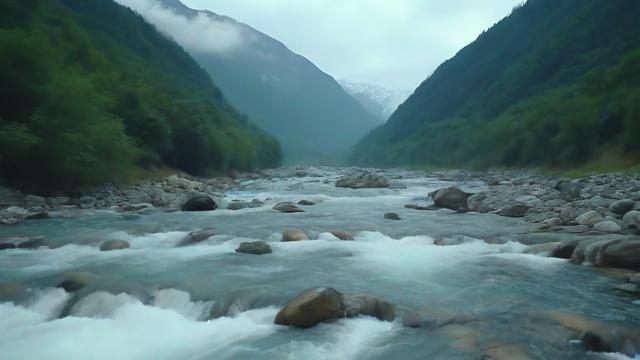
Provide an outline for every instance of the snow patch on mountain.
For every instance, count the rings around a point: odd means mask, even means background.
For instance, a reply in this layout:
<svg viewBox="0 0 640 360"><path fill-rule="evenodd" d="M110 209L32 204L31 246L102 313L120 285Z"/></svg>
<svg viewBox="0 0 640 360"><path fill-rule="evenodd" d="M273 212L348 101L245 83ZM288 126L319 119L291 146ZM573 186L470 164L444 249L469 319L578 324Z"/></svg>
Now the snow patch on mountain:
<svg viewBox="0 0 640 360"><path fill-rule="evenodd" d="M408 90L394 90L382 87L377 85L359 82L344 80L338 81L345 90L348 93L361 103L367 110L382 121L386 121L405 100L411 95L412 91Z"/></svg>

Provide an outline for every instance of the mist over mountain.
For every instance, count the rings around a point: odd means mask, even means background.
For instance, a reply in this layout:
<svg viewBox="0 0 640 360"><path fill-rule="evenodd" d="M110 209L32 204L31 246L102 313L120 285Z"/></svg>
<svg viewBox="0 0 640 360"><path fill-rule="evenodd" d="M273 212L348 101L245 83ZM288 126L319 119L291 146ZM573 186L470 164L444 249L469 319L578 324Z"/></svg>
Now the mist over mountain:
<svg viewBox="0 0 640 360"><path fill-rule="evenodd" d="M638 158L640 129L637 119L640 109L640 3L634 0L607 1L530 0L514 9L512 13L440 66L393 115L385 125L375 130L359 143L353 157L355 163L371 165L507 166L574 166L606 157L610 159Z"/></svg>
<svg viewBox="0 0 640 360"><path fill-rule="evenodd" d="M291 163L338 163L355 142L380 122L352 97L330 76L323 72L307 59L290 51L285 45L247 25L209 11L198 11L190 9L177 0L117 0L123 4L132 7L162 31L186 48L190 53L208 72L231 103L257 124L276 136L283 146L285 161Z"/></svg>
<svg viewBox="0 0 640 360"><path fill-rule="evenodd" d="M411 95L411 91L407 90L394 90L373 84L344 80L340 80L339 83L345 90L357 100L372 114L380 120L380 124L386 121L398 107L402 103Z"/></svg>

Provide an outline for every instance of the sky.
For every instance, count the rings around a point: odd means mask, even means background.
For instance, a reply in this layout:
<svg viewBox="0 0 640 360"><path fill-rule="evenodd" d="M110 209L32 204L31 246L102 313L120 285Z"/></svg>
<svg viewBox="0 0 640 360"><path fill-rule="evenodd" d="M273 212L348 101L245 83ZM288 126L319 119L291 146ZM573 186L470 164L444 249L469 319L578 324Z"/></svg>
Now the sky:
<svg viewBox="0 0 640 360"><path fill-rule="evenodd" d="M482 32L510 13L512 8L524 0L182 0L187 6L197 9L207 9L222 15L227 15L247 24L281 41L293 51L308 58L321 69L337 79L365 82L399 90L413 90L443 62L472 41Z"/></svg>

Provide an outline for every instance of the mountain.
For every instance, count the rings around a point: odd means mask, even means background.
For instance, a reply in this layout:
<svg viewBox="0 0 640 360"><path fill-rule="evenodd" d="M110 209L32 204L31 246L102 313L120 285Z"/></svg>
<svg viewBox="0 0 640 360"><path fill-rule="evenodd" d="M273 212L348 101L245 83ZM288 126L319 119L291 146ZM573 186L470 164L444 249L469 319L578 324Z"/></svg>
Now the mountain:
<svg viewBox="0 0 640 360"><path fill-rule="evenodd" d="M351 147L379 122L354 99L330 76L318 69L312 62L288 49L284 44L236 20L207 11L192 10L176 0L117 0L123 4L130 6L188 50L201 66L205 68L233 105L246 114L257 124L276 136L282 144L285 161L289 163L334 163L345 157ZM224 48L211 48L207 44L222 40L228 45Z"/></svg>
<svg viewBox="0 0 640 360"><path fill-rule="evenodd" d="M367 110L377 118L381 120L380 123L385 122L393 114L400 104L404 102L412 93L409 91L403 91L393 90L376 85L360 82L344 80L338 82L347 92L363 105L366 110Z"/></svg>
<svg viewBox="0 0 640 360"><path fill-rule="evenodd" d="M597 0L529 0L441 65L392 116L385 125L375 130L359 143L353 154L353 162L361 164L394 165L477 166L529 166L572 167L604 157L640 159L640 48L640 0L603 1Z"/></svg>
<svg viewBox="0 0 640 360"><path fill-rule="evenodd" d="M3 0L0 4L0 152L0 182L33 192L48 193L60 191L73 191L78 187L128 179L141 168L173 167L197 175L278 165L281 150L276 140L250 123L229 104L204 70L178 45L161 34L136 13L110 0Z"/></svg>

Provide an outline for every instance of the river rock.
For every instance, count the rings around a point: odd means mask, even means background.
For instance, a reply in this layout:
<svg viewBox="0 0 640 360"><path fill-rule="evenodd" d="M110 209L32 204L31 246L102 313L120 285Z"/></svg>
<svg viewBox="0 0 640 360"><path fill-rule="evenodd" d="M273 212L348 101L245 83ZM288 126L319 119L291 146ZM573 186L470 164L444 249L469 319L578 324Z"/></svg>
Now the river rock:
<svg viewBox="0 0 640 360"><path fill-rule="evenodd" d="M585 213L581 215L576 218L576 222L581 225L592 226L603 220L603 216L598 212L593 210Z"/></svg>
<svg viewBox="0 0 640 360"><path fill-rule="evenodd" d="M264 204L263 202L257 199L253 199L253 200L249 202L247 201L232 201L227 207L228 210L232 210L234 211L243 209L248 208L258 208L263 206Z"/></svg>
<svg viewBox="0 0 640 360"><path fill-rule="evenodd" d="M68 292L75 292L83 288L88 285L91 281L93 277L91 274L83 272L68 272L63 275L63 281L56 286L63 289Z"/></svg>
<svg viewBox="0 0 640 360"><path fill-rule="evenodd" d="M291 213L306 212L292 203L290 202L283 202L276 204L273 208L273 210L284 213Z"/></svg>
<svg viewBox="0 0 640 360"><path fill-rule="evenodd" d="M555 189L559 191L566 200L573 200L578 199L583 188L583 186L580 182L576 181L561 180L556 183Z"/></svg>
<svg viewBox="0 0 640 360"><path fill-rule="evenodd" d="M347 317L353 317L361 315L370 316L374 317L382 321L393 321L396 316L392 305L386 301L382 300L371 294L359 294L357 295L344 296L345 313Z"/></svg>
<svg viewBox="0 0 640 360"><path fill-rule="evenodd" d="M16 245L14 243L10 242L2 242L4 243L0 243L0 250L13 249L17 248L16 247Z"/></svg>
<svg viewBox="0 0 640 360"><path fill-rule="evenodd" d="M210 227L197 231L191 232L176 245L179 246L185 246L201 242L207 240L213 236L217 234L217 229Z"/></svg>
<svg viewBox="0 0 640 360"><path fill-rule="evenodd" d="M309 328L323 322L343 317L345 312L345 307L342 294L333 288L327 287L319 287L309 289L298 295L289 301L277 314L275 320L276 324L296 327L301 328Z"/></svg>
<svg viewBox="0 0 640 360"><path fill-rule="evenodd" d="M603 267L611 267L635 270L640 270L640 239L634 238L628 238L610 244L607 246L603 247L598 257L598 261L596 265Z"/></svg>
<svg viewBox="0 0 640 360"><path fill-rule="evenodd" d="M576 209L570 206L562 206L558 215L566 225L574 222L578 215Z"/></svg>
<svg viewBox="0 0 640 360"><path fill-rule="evenodd" d="M126 249L130 247L130 245L128 241L122 240L109 240L104 242L103 242L100 247L101 252L102 251L109 251Z"/></svg>
<svg viewBox="0 0 640 360"><path fill-rule="evenodd" d="M393 213L389 212L384 214L384 219L391 220L401 220L400 216L396 213Z"/></svg>
<svg viewBox="0 0 640 360"><path fill-rule="evenodd" d="M486 198L487 200L487 195L484 193L477 193L470 196L467 200L469 210L476 212L485 213L491 211L491 210L485 203Z"/></svg>
<svg viewBox="0 0 640 360"><path fill-rule="evenodd" d="M439 190L431 194L433 199L436 206L449 209L456 211L469 211L468 203L468 199L472 194L467 193L456 187L447 187Z"/></svg>
<svg viewBox="0 0 640 360"><path fill-rule="evenodd" d="M609 207L609 211L610 211L615 214L623 215L630 211L634 208L635 204L634 200L629 199L625 199L623 200L619 200L612 203Z"/></svg>
<svg viewBox="0 0 640 360"><path fill-rule="evenodd" d="M383 176L379 175L369 172L361 172L361 173L350 175L345 176L339 179L336 183L336 187L357 189L368 188L388 188L390 185L388 180Z"/></svg>
<svg viewBox="0 0 640 360"><path fill-rule="evenodd" d="M580 241L577 239L571 239L567 240L564 240L551 251L550 256L552 257L564 259L571 259L574 252Z"/></svg>
<svg viewBox="0 0 640 360"><path fill-rule="evenodd" d="M283 232L282 237L282 242L287 242L298 241L309 240L309 238L307 234L303 231L298 229L288 229Z"/></svg>
<svg viewBox="0 0 640 360"><path fill-rule="evenodd" d="M610 220L606 220L604 221L598 222L598 223L594 225L594 230L605 233L618 233L622 230L620 226L615 222Z"/></svg>
<svg viewBox="0 0 640 360"><path fill-rule="evenodd" d="M270 245L262 241L256 241L252 242L242 242L239 246L235 251L239 253L259 255L270 253L272 252Z"/></svg>
<svg viewBox="0 0 640 360"><path fill-rule="evenodd" d="M14 283L0 283L0 302L10 302L8 301L14 302L18 300L22 299L27 296L28 288L22 284Z"/></svg>
<svg viewBox="0 0 640 360"><path fill-rule="evenodd" d="M354 240L354 236L349 233L343 230L333 230L335 231L331 231L331 234L337 238L344 241L349 241Z"/></svg>
<svg viewBox="0 0 640 360"><path fill-rule="evenodd" d="M25 217L29 215L29 211L21 207L16 206L12 206L7 208L0 211L0 224L10 225L19 223L25 220Z"/></svg>
<svg viewBox="0 0 640 360"><path fill-rule="evenodd" d="M181 210L184 211L211 211L217 209L217 205L211 197L207 195L197 195L190 198L182 205Z"/></svg>
<svg viewBox="0 0 640 360"><path fill-rule="evenodd" d="M43 210L38 210L40 211L32 212L25 216L25 220L42 220L49 219L50 217L49 213L47 211Z"/></svg>
<svg viewBox="0 0 640 360"><path fill-rule="evenodd" d="M150 203L137 203L133 204L128 204L121 207L121 211L127 212L131 212L142 211L142 210L154 208L154 207L155 206Z"/></svg>
<svg viewBox="0 0 640 360"><path fill-rule="evenodd" d="M300 200L298 203L298 205L307 206L312 206L317 205L317 202L309 200Z"/></svg>
<svg viewBox="0 0 640 360"><path fill-rule="evenodd" d="M509 206L501 209L498 213L498 215L508 217L524 217L529 209L530 209L530 206L523 204L514 204L516 205Z"/></svg>
<svg viewBox="0 0 640 360"><path fill-rule="evenodd" d="M623 226L625 229L632 228L640 229L640 211L636 210L632 210L632 211L627 212L624 216L622 220L623 222Z"/></svg>

